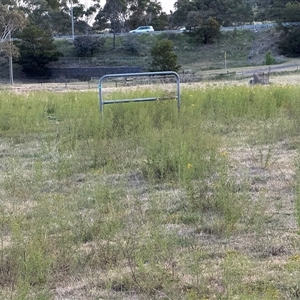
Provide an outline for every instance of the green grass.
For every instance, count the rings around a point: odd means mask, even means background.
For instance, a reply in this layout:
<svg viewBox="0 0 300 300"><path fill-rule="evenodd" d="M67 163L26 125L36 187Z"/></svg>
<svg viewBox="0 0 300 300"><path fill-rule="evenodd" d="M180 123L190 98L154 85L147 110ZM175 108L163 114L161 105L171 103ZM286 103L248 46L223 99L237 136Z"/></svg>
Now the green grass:
<svg viewBox="0 0 300 300"><path fill-rule="evenodd" d="M299 86L226 87L186 88L182 90L182 107L178 114L176 100L108 105L100 115L97 96L94 92L73 92L63 93L35 92L20 94L9 92L0 92L0 299L53 299L57 297L96 299L209 299L296 299L299 285L299 204L297 167L296 154L299 148L298 130L300 121ZM147 96L150 91L141 88L110 97L135 97L142 93Z"/></svg>

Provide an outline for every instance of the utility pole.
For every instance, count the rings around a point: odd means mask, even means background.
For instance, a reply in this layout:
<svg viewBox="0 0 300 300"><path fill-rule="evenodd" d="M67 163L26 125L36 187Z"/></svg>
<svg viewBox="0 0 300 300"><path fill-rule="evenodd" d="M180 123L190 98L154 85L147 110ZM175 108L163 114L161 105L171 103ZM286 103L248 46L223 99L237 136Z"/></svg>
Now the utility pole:
<svg viewBox="0 0 300 300"><path fill-rule="evenodd" d="M13 85L13 71L12 56L12 49L11 45L12 41L11 36L11 30L9 33L9 41L10 45L9 56L9 70L10 80L10 84Z"/></svg>
<svg viewBox="0 0 300 300"><path fill-rule="evenodd" d="M117 5L116 0L114 0L113 5L113 49L117 48L116 47L116 28L117 12Z"/></svg>
<svg viewBox="0 0 300 300"><path fill-rule="evenodd" d="M71 8L71 20L72 34L72 38L74 42L74 23L73 8L73 0L70 0Z"/></svg>

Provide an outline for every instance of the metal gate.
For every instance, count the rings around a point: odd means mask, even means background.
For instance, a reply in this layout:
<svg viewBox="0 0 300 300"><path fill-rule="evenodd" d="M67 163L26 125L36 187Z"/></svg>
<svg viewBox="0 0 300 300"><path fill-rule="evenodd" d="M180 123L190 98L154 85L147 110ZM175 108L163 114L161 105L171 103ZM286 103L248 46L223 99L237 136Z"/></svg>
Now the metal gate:
<svg viewBox="0 0 300 300"><path fill-rule="evenodd" d="M104 105L109 104L121 103L134 102L142 102L149 101L166 100L177 99L177 103L178 111L180 110L180 79L179 75L175 72L171 71L165 71L163 72L153 72L135 73L113 74L109 74L105 75L100 78L98 87L99 91L99 100L100 112L103 112ZM103 100L103 88L102 84L104 80L111 78L124 78L126 81L128 78L139 77L148 77L159 76L161 77L170 75L176 79L176 95L173 97L168 96L160 97L153 95L153 97L141 98L124 99L108 100Z"/></svg>

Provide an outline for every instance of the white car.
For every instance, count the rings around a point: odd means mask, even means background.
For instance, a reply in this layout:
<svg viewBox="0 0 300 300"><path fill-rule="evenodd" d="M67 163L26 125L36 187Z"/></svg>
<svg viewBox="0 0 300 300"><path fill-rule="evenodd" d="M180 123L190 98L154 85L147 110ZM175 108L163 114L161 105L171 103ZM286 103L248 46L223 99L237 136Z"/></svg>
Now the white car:
<svg viewBox="0 0 300 300"><path fill-rule="evenodd" d="M183 27L179 29L179 31L184 33L189 32L191 31L185 28L187 27Z"/></svg>
<svg viewBox="0 0 300 300"><path fill-rule="evenodd" d="M146 33L153 32L154 30L152 26L141 26L135 29L136 30L132 30L128 33Z"/></svg>

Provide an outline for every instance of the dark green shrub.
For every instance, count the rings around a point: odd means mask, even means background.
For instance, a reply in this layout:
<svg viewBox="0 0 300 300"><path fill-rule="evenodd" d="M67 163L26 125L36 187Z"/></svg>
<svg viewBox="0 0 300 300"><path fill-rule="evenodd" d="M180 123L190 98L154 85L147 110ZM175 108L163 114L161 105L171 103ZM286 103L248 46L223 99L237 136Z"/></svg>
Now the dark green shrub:
<svg viewBox="0 0 300 300"><path fill-rule="evenodd" d="M172 41L171 41L167 39L164 39L156 42L151 50L152 62L150 67L150 71L173 71L177 72L181 67L181 66L177 64L177 56L173 51L173 46L174 48Z"/></svg>
<svg viewBox="0 0 300 300"><path fill-rule="evenodd" d="M265 64L267 65L271 65L275 63L275 60L272 56L271 50L270 52L269 50L266 54L265 59Z"/></svg>
<svg viewBox="0 0 300 300"><path fill-rule="evenodd" d="M284 37L279 44L279 48L280 52L282 55L286 55L291 57L295 57L300 56L300 28L294 28L292 29L291 29L286 33Z"/></svg>
<svg viewBox="0 0 300 300"><path fill-rule="evenodd" d="M88 55L93 56L95 51L99 51L103 47L105 43L105 39L99 37L93 36L89 36L84 35L86 36L79 36L75 38L74 43L75 50L78 56L86 56Z"/></svg>
<svg viewBox="0 0 300 300"><path fill-rule="evenodd" d="M18 63L22 66L22 70L26 73L31 76L46 76L50 75L49 69L47 68L47 64L54 61L57 61L62 54L58 51L51 32L49 30L45 30L41 29L38 26L32 25L26 27L18 37L19 39L16 43L19 50L20 55L18 61Z"/></svg>

